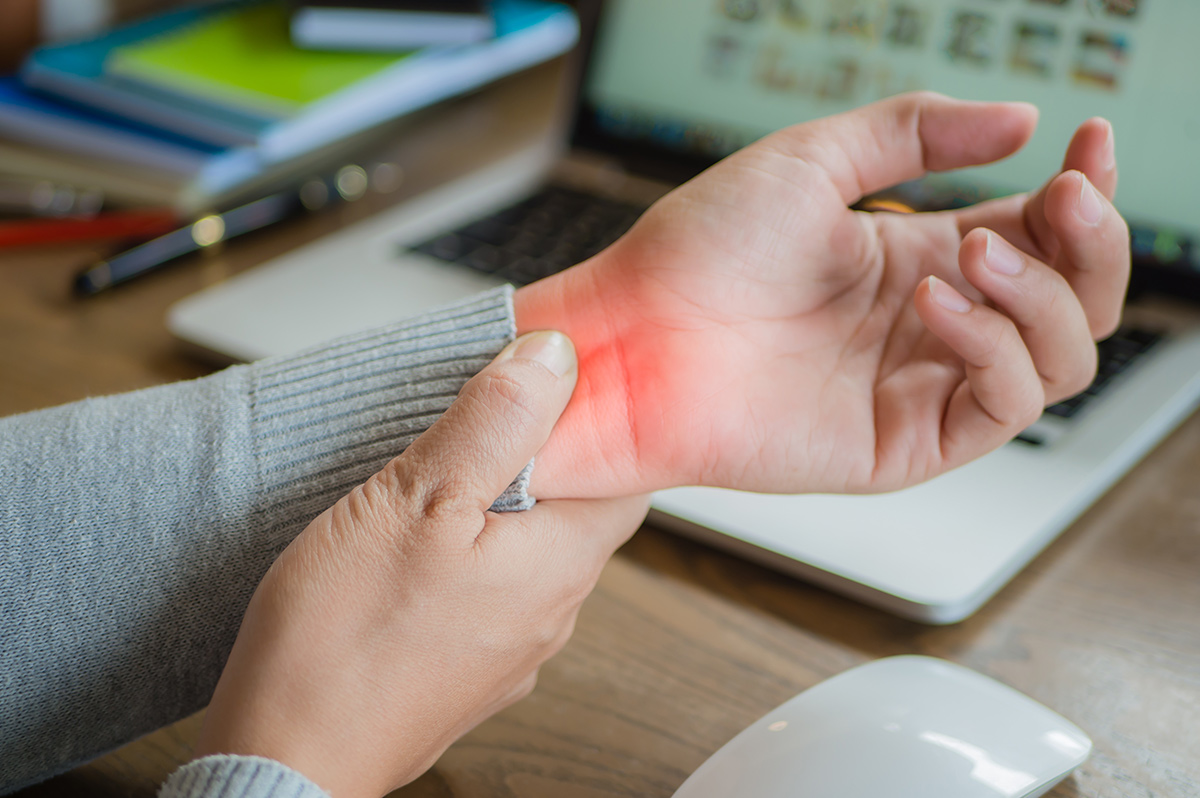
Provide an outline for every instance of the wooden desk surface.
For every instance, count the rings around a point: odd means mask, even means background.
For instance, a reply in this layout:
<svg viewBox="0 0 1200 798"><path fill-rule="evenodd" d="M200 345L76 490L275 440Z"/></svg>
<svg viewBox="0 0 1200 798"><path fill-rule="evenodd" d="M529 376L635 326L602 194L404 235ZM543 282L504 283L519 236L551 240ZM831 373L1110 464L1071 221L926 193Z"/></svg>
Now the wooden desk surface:
<svg viewBox="0 0 1200 798"><path fill-rule="evenodd" d="M416 798L600 798L604 796L667 797L712 752L751 721L801 690L862 661L895 654L920 653L944 657L996 677L1068 716L1096 741L1092 759L1051 795L1185 798L1200 795L1200 415L1189 420L976 616L955 626L938 628L907 622L654 529L644 529L613 560L583 611L575 638L544 670L533 696L485 723L451 748L431 772L399 793ZM211 369L176 350L161 321L170 303L225 276L371 212L384 200L371 200L304 223L282 227L85 302L72 299L66 290L73 270L102 251L81 247L0 252L0 415L83 398L203 375ZM544 119L556 72L548 67L439 112L437 145L412 146L402 159L413 191L429 184L435 171L466 169L474 156L461 154L463 137L486 125L496 148L519 138L528 119ZM43 785L24 791L20 796L151 796L168 773L187 759L200 719L195 715Z"/></svg>

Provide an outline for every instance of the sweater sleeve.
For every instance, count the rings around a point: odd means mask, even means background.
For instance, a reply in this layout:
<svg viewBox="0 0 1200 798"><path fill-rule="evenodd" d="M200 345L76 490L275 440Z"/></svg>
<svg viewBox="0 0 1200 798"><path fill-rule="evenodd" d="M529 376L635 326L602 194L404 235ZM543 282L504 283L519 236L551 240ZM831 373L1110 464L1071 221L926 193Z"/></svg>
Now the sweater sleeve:
<svg viewBox="0 0 1200 798"><path fill-rule="evenodd" d="M325 791L301 774L274 760L250 756L215 755L193 761L175 771L159 792L158 798L269 798L330 798Z"/></svg>
<svg viewBox="0 0 1200 798"><path fill-rule="evenodd" d="M253 590L269 565L310 520L400 452L445 411L467 380L491 360L515 335L510 289L504 288L388 328L355 335L302 354L235 367L206 378L0 419L0 794L45 779L196 711L209 701ZM527 507L528 469L498 502L497 510Z"/></svg>

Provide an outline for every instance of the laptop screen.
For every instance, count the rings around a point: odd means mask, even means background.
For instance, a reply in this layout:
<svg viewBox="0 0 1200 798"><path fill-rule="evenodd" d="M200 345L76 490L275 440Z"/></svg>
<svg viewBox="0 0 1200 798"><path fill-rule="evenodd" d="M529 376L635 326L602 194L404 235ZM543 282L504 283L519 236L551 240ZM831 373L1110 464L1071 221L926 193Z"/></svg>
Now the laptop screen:
<svg viewBox="0 0 1200 798"><path fill-rule="evenodd" d="M1200 274L1200 3L1195 0L607 0L593 29L576 130L577 143L650 164L669 164L683 173L696 171L775 128L838 112L909 89L932 89L965 99L1030 100L1042 110L1038 130L1030 144L1010 160L909 187L920 205L942 207L1038 186L1057 169L1074 128L1089 116L1101 115L1113 121L1121 173L1118 203L1133 228L1135 256L1140 262Z"/></svg>

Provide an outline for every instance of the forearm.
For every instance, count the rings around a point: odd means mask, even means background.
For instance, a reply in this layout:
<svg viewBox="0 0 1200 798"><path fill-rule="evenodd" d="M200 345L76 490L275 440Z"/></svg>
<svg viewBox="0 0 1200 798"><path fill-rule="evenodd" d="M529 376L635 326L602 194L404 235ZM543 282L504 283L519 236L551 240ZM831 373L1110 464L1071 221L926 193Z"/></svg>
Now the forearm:
<svg viewBox="0 0 1200 798"><path fill-rule="evenodd" d="M307 354L228 370L210 378L76 404L0 420L0 544L0 793L54 774L201 708L210 697L253 589L278 552L317 514L396 455L446 409L464 383L512 339L513 323L506 295L494 292L467 306L343 341Z"/></svg>

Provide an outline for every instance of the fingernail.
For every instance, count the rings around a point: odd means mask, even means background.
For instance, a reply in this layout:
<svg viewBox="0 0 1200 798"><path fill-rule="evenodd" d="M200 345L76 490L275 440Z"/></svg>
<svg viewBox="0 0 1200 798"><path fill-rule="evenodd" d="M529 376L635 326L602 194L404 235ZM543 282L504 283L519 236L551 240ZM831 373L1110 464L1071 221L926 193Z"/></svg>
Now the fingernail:
<svg viewBox="0 0 1200 798"><path fill-rule="evenodd" d="M515 359L524 359L539 363L547 368L558 377L564 376L575 367L576 361L575 351L572 342L562 333L554 331L540 331L527 334L516 340L510 347L508 356Z"/></svg>
<svg viewBox="0 0 1200 798"><path fill-rule="evenodd" d="M965 313L971 309L972 303L965 297L951 286L934 276L929 276L929 289L935 301L940 305L948 310L959 313Z"/></svg>
<svg viewBox="0 0 1200 798"><path fill-rule="evenodd" d="M1099 193L1085 177L1081 182L1081 189L1076 211L1079 218L1086 224L1090 226L1098 226L1103 214L1103 206Z"/></svg>
<svg viewBox="0 0 1200 798"><path fill-rule="evenodd" d="M1110 122L1107 127L1107 135L1104 147L1104 156L1105 168L1111 170L1116 166L1116 160L1114 130Z"/></svg>
<svg viewBox="0 0 1200 798"><path fill-rule="evenodd" d="M1003 275L1014 276L1020 274L1024 268L1024 261L1018 253L1010 246L990 231L986 236L986 241L984 259L985 265L992 271Z"/></svg>

